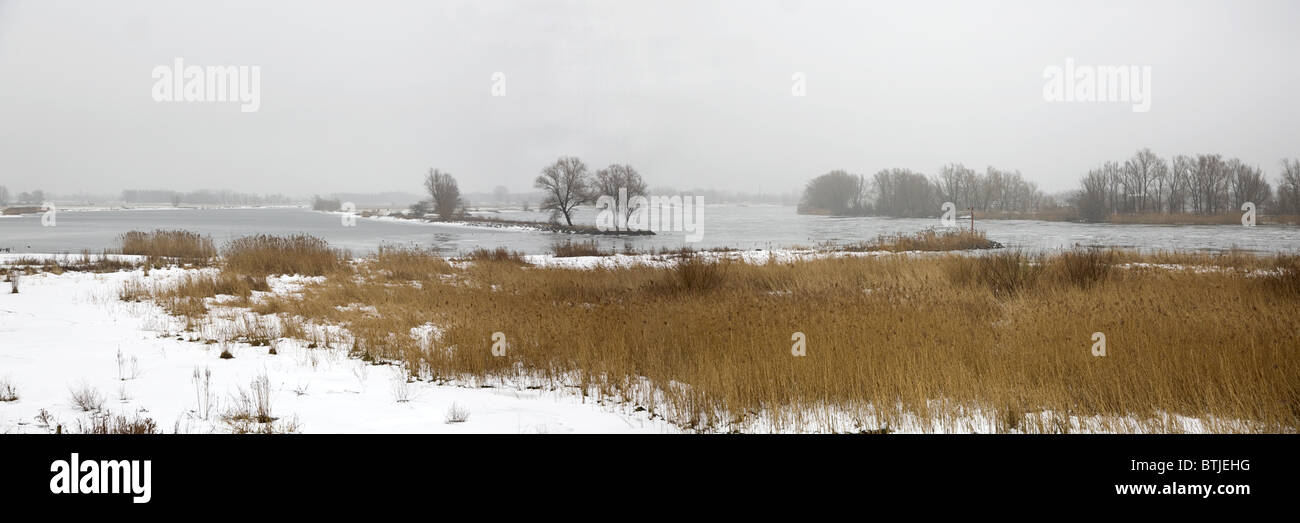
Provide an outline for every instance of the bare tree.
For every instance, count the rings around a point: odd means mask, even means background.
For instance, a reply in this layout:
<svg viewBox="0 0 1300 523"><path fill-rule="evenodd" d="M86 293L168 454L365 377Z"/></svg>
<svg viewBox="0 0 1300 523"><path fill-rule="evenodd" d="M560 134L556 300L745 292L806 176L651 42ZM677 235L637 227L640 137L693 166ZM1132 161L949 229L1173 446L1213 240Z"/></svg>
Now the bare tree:
<svg viewBox="0 0 1300 523"><path fill-rule="evenodd" d="M1164 211L1165 194L1169 183L1169 176L1170 170L1168 162L1161 158L1157 158L1152 167L1152 179L1153 191L1150 195L1150 204L1154 207L1153 211L1159 213Z"/></svg>
<svg viewBox="0 0 1300 523"><path fill-rule="evenodd" d="M1244 203L1251 202L1258 206L1266 205L1272 196L1272 190L1270 185L1266 180L1260 168L1247 165L1239 160L1234 158L1227 163L1228 179L1232 207L1228 210L1240 209Z"/></svg>
<svg viewBox="0 0 1300 523"><path fill-rule="evenodd" d="M1185 155L1179 155L1174 157L1168 177L1168 188L1166 209L1171 213L1180 213L1185 212L1187 200L1191 182L1191 174L1194 163L1193 159Z"/></svg>
<svg viewBox="0 0 1300 523"><path fill-rule="evenodd" d="M1140 150L1130 159L1125 162L1123 171L1124 183L1129 203L1128 207L1137 212L1145 212L1148 201L1148 191L1156 175L1157 166L1161 161L1150 149L1145 148Z"/></svg>
<svg viewBox="0 0 1300 523"><path fill-rule="evenodd" d="M1300 159L1282 159L1281 164L1282 170L1278 184L1277 197L1281 213L1300 214Z"/></svg>
<svg viewBox="0 0 1300 523"><path fill-rule="evenodd" d="M1104 213L1108 215L1115 212L1121 211L1123 206L1122 197L1124 186L1123 181L1122 168L1118 162L1108 161L1103 164L1101 171L1106 181L1106 204Z"/></svg>
<svg viewBox="0 0 1300 523"><path fill-rule="evenodd" d="M939 196L945 201L951 201L959 208L964 209L972 205L978 182L978 175L972 170L959 163L943 165L936 177L935 182L939 190Z"/></svg>
<svg viewBox="0 0 1300 523"><path fill-rule="evenodd" d="M434 212L444 219L453 217L462 203L457 182L451 174L442 172L431 167L425 179L425 187L431 199Z"/></svg>
<svg viewBox="0 0 1300 523"><path fill-rule="evenodd" d="M1104 221L1108 214L1108 193L1111 181L1107 172L1103 169L1093 169L1081 181L1082 189L1076 197L1075 206L1079 210L1080 216L1084 221L1097 222Z"/></svg>
<svg viewBox="0 0 1300 523"><path fill-rule="evenodd" d="M4 186L0 184L0 205L5 205L8 203L10 196L9 190Z"/></svg>
<svg viewBox="0 0 1300 523"><path fill-rule="evenodd" d="M551 211L551 220L556 221L562 216L568 225L572 226L572 214L575 208L582 204L592 200L591 196L589 175L586 165L577 157L561 157L554 163L544 169L534 182L536 188L542 189L545 193L545 197L540 206L541 209Z"/></svg>
<svg viewBox="0 0 1300 523"><path fill-rule="evenodd" d="M622 222L626 220L632 209L619 207L638 196L647 196L647 185L637 171L631 165L623 165L615 164L595 172L594 189L594 197L609 196L613 198L615 202L613 210ZM626 190L627 202L619 202L620 189Z"/></svg>
<svg viewBox="0 0 1300 523"><path fill-rule="evenodd" d="M1193 210L1198 213L1205 214L1213 214L1222 210L1226 207L1227 179L1228 179L1226 166L1220 155L1213 155L1201 154L1196 157L1192 167L1191 176Z"/></svg>

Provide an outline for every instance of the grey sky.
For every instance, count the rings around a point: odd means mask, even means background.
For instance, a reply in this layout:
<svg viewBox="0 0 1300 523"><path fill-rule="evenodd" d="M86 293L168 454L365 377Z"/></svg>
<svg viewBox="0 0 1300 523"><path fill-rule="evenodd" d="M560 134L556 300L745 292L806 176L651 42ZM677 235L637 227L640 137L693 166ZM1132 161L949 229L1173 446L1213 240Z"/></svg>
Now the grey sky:
<svg viewBox="0 0 1300 523"><path fill-rule="evenodd" d="M1107 159L1123 159L1144 145L1163 155L1215 151L1260 165L1273 180L1279 158L1300 156L1300 122L1297 100L1300 2L985 2L679 1L350 2L0 1L0 184L16 191L115 193L122 188L224 188L263 193L418 191L424 170L435 166L457 175L463 190L528 189L540 168L560 155L578 155L594 168L615 162L637 166L650 184L775 192L797 189L809 178L836 168L867 174L886 167L907 167L931 174L945 162L1018 169L1048 191L1073 188L1082 172ZM151 98L151 70L179 56L190 65L260 65L262 105L257 113L241 113L236 103L158 103ZM1043 98L1043 69L1069 58L1083 65L1151 65L1152 110L1135 114L1126 103L1047 103ZM791 74L807 76L807 97L791 97ZM506 97L491 97L491 76L506 73Z"/></svg>

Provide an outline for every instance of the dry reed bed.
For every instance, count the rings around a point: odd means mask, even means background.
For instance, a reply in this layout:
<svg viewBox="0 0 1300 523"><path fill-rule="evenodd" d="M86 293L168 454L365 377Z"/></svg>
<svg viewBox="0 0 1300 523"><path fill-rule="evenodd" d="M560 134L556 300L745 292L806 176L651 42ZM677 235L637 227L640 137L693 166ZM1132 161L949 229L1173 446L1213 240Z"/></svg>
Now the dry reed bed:
<svg viewBox="0 0 1300 523"><path fill-rule="evenodd" d="M193 301L229 293L256 312L278 321L273 333L254 320L236 337L310 337L311 346L344 343L359 358L404 363L413 374L433 379L504 380L523 374L553 387L572 386L594 398L631 401L686 428L700 430L802 430L821 427L872 431L962 425L960 419L976 415L993 420L988 430L1032 432L1086 430L1171 432L1185 429L1172 415L1194 418L1207 431L1295 432L1300 414L1300 317L1300 264L1295 256L1140 254L1121 251L1077 250L1045 256L1006 251L983 255L834 257L754 264L684 255L674 264L576 270L527 266L516 253L483 250L468 257L471 263L449 263L432 251L387 248L351 269L340 253L311 242L298 242L310 255L280 257L276 264L226 261L221 272L162 289L126 291L123 297L153 296L176 314L203 316ZM325 275L293 295L254 293L266 272ZM1138 263L1214 264L1223 270L1197 272L1118 265ZM431 323L441 330L430 346L409 333ZM492 334L501 331L509 342L505 357L492 356ZM1092 356L1093 332L1106 334L1107 356ZM791 356L793 333L806 335L807 356ZM318 325L341 327L348 335L319 338ZM260 261L268 255L251 249L242 254ZM333 254L337 265L318 259Z"/></svg>
<svg viewBox="0 0 1300 523"><path fill-rule="evenodd" d="M999 243L988 239L982 230L953 229L941 230L928 229L912 234L880 235L875 240L852 243L843 245L827 244L823 250L846 252L874 252L878 251L893 252L926 252L991 249L1003 247Z"/></svg>
<svg viewBox="0 0 1300 523"><path fill-rule="evenodd" d="M155 260L167 263L205 265L210 264L217 254L215 244L209 236L183 230L160 230L150 231L130 231L118 237L118 253L130 255L141 255L150 260Z"/></svg>

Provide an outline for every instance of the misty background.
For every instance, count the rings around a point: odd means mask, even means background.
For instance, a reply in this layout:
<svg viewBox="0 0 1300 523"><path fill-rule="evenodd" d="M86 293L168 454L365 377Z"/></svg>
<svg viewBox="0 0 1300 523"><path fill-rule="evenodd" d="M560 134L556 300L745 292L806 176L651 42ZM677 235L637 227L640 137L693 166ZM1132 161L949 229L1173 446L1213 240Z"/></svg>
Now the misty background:
<svg viewBox="0 0 1300 523"><path fill-rule="evenodd" d="M431 166L453 173L465 192L530 191L538 171L561 155L578 155L593 169L613 163L631 163L651 185L793 194L811 178L838 168L861 174L899 166L931 175L948 162L1017 169L1047 192L1075 189L1081 176L1101 162L1147 147L1162 155L1216 152L1257 165L1272 178L1280 159L1295 156L1300 130L1296 99L1299 4L1295 2L997 2L673 1L259 2L69 1L0 0L0 183L13 191L116 195L125 189L227 189L261 194L422 193L421 178ZM237 103L155 103L151 70L179 57L189 66L261 66L261 107L257 113L240 113ZM1132 113L1130 103L1047 103L1042 96L1044 67L1063 65L1068 57L1083 65L1151 66L1151 111ZM807 96L791 96L792 73L806 74ZM505 73L506 96L492 97L492 74Z"/></svg>

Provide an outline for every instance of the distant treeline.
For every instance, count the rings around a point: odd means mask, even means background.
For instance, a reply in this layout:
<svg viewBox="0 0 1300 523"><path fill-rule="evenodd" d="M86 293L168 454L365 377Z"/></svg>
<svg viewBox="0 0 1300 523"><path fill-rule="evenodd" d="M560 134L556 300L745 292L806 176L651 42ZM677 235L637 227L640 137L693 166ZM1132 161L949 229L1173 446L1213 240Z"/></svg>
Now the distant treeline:
<svg viewBox="0 0 1300 523"><path fill-rule="evenodd" d="M0 185L0 206L11 204L39 204L45 201L47 196L43 190L37 190L30 192L22 192L12 195L7 187Z"/></svg>
<svg viewBox="0 0 1300 523"><path fill-rule="evenodd" d="M934 177L906 169L885 169L869 177L836 170L808 181L798 206L798 213L844 216L939 217L944 202L952 202L958 211L974 210L986 214L1031 217L1038 213L1096 222L1106 221L1116 214L1186 214L1213 215L1240 212L1248 201L1262 214L1287 215L1300 214L1300 160L1282 160L1275 192L1261 168L1215 154L1179 155L1167 161L1144 148L1124 162L1109 161L1082 177L1079 189L1059 199L1046 195L1018 172L989 167L981 174L958 163L943 166Z"/></svg>
<svg viewBox="0 0 1300 523"><path fill-rule="evenodd" d="M122 201L126 203L169 203L173 205L188 204L219 205L285 205L297 203L295 199L278 194L262 195L225 190L201 190L190 192L183 192L164 190L124 190L121 194Z"/></svg>
<svg viewBox="0 0 1300 523"><path fill-rule="evenodd" d="M1072 202L1078 210L1080 218L1089 221L1105 221L1111 214L1126 213L1176 214L1180 213L1205 214L1239 213L1246 202L1253 203L1259 213L1284 214L1300 214L1300 160L1281 160L1276 195L1262 169L1235 158L1225 159L1219 154L1178 155L1167 161L1147 149L1142 149L1124 162L1110 161L1091 171L1081 179L1081 187Z"/></svg>
<svg viewBox="0 0 1300 523"><path fill-rule="evenodd" d="M940 215L943 202L953 202L958 209L974 208L979 211L1034 212L1042 208L1056 206L1056 202L1042 193L1033 182L1026 181L1019 171L1009 171L989 167L981 174L959 163L942 166L938 174L932 177L907 169L885 169L871 176L855 175L838 169L809 181L797 208L800 214L825 214L841 216L859 216L874 215L900 217L930 217Z"/></svg>

